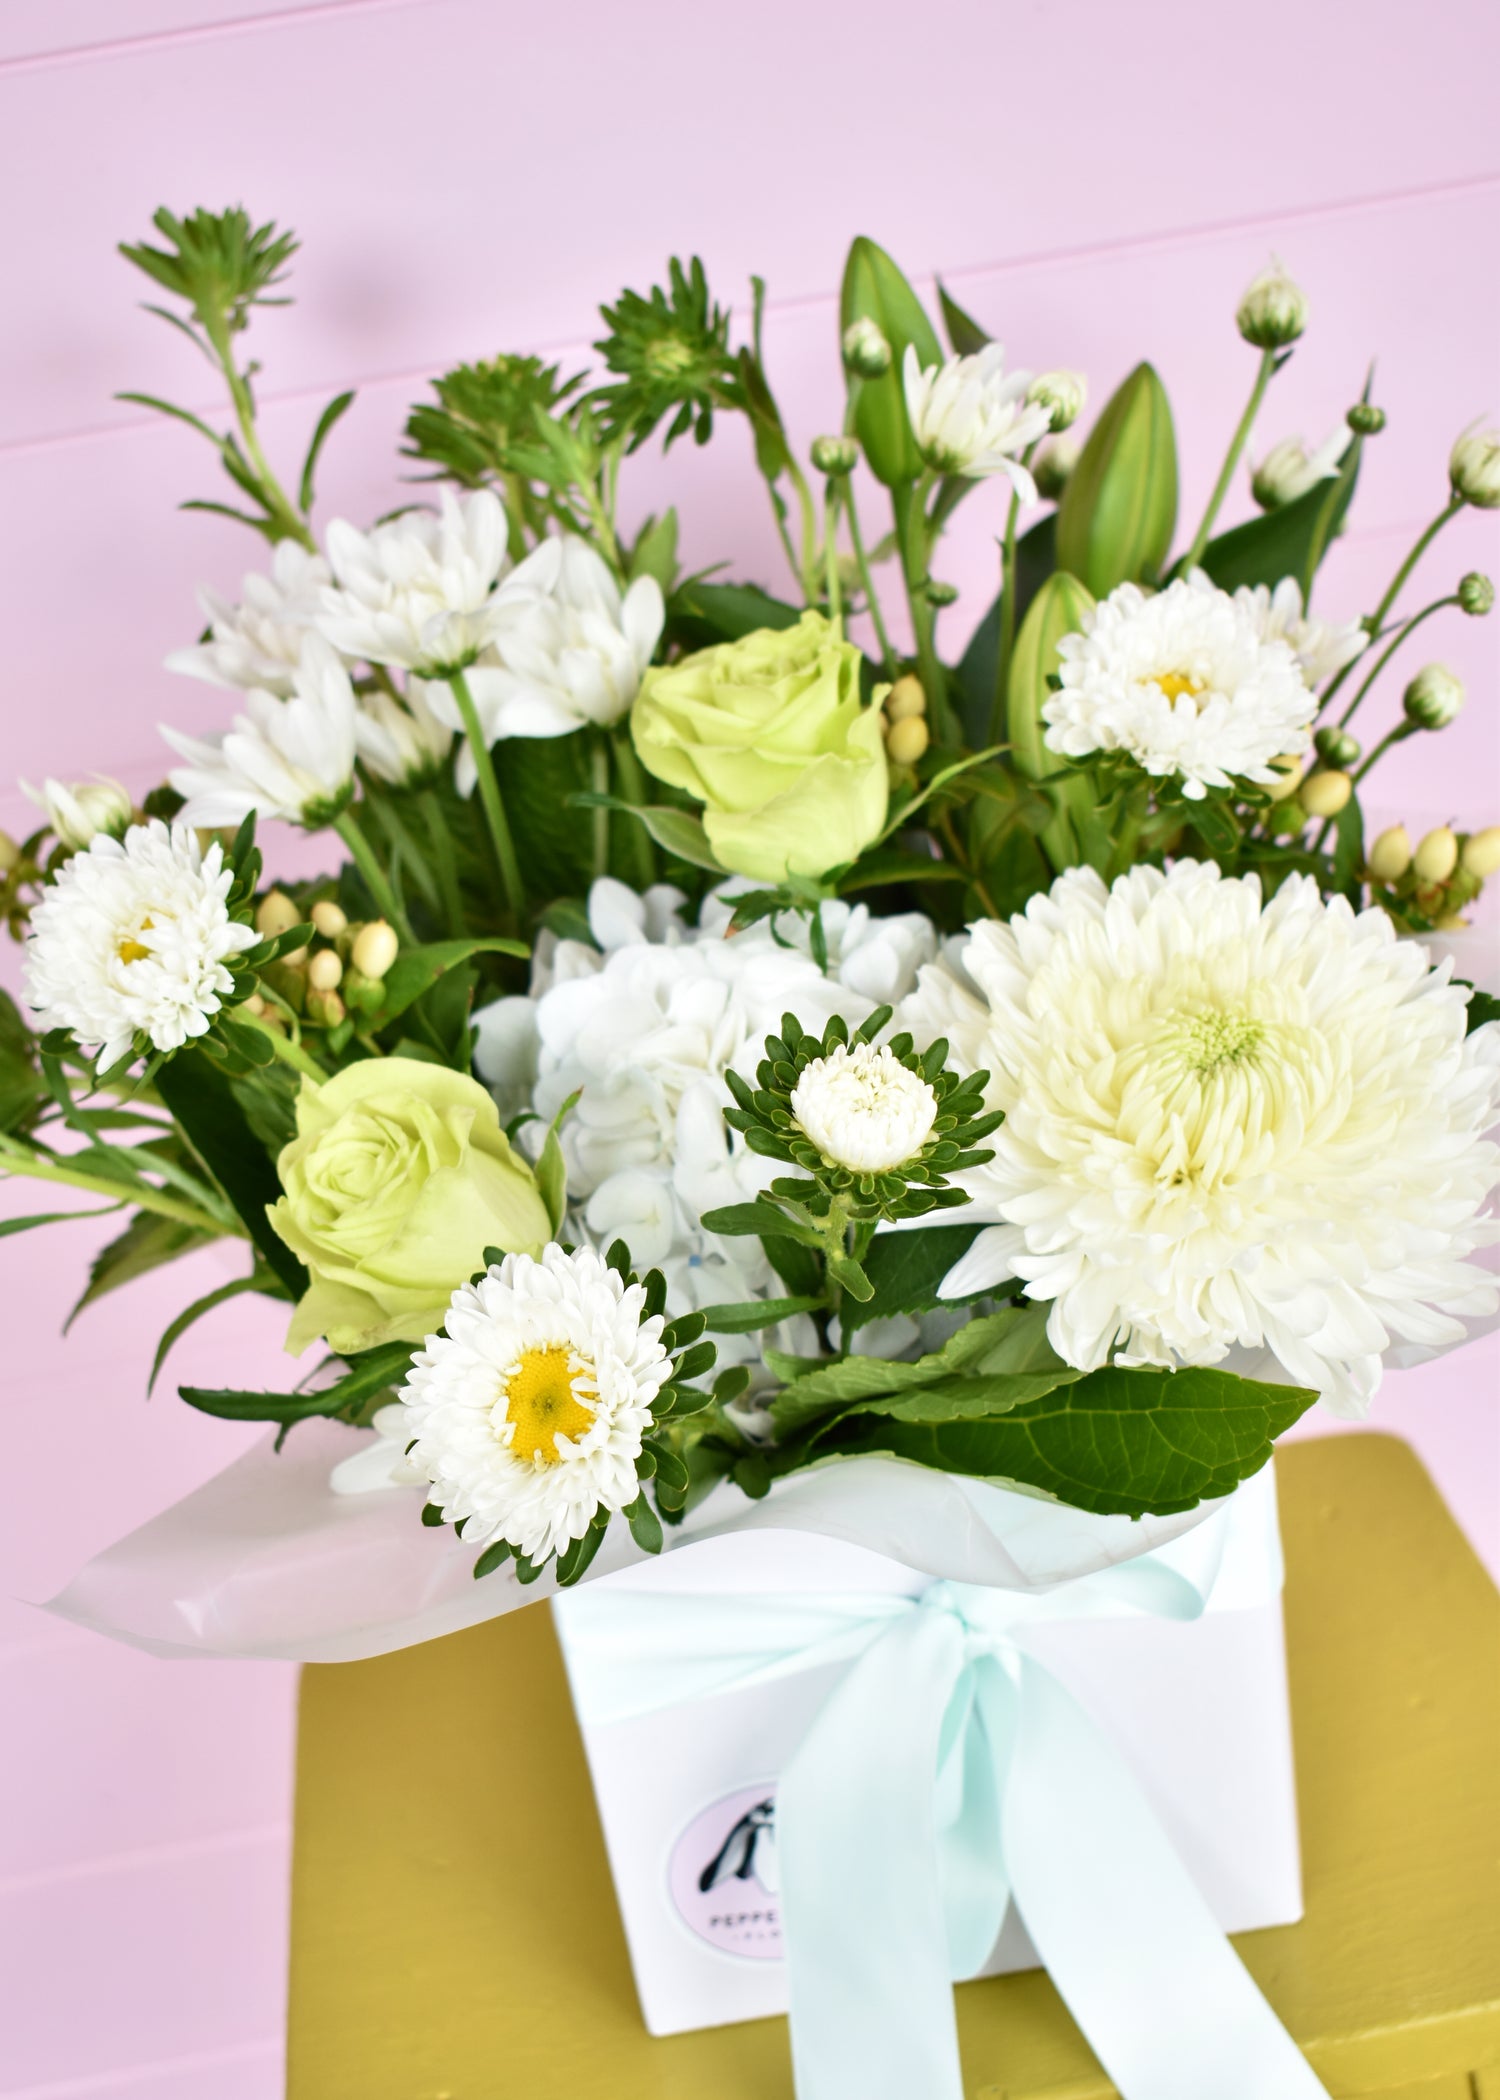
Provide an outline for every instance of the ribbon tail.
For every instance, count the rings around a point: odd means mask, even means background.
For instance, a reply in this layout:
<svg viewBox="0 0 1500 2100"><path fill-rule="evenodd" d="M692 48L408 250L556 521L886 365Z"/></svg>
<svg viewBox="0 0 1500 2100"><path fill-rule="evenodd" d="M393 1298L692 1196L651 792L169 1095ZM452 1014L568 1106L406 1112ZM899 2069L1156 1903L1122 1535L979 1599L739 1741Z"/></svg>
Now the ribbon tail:
<svg viewBox="0 0 1500 2100"><path fill-rule="evenodd" d="M796 2092L804 2100L963 2100L936 1825L934 1782L945 1712L965 1666L964 1633L950 1613L915 1610L870 1647L833 1692L779 1782L776 1810Z"/></svg>
<svg viewBox="0 0 1500 2100"><path fill-rule="evenodd" d="M1003 1808L1003 1844L1015 1901L1042 1962L1124 2100L1327 2100L1327 2092L1231 1947L1125 1765L1064 1687L1036 1661L1022 1655L1020 1723Z"/></svg>

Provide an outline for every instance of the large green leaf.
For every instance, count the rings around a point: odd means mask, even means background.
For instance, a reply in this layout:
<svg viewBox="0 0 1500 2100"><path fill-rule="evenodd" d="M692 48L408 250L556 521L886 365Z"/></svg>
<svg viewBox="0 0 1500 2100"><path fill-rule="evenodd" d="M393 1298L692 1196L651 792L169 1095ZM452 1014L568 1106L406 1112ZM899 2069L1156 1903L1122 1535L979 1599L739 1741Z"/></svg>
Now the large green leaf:
<svg viewBox="0 0 1500 2100"><path fill-rule="evenodd" d="M540 900L584 894L592 877L592 840L589 824L580 822L576 810L569 807L569 796L592 786L588 735L579 732L554 738L507 738L495 748L496 772L529 897Z"/></svg>
<svg viewBox="0 0 1500 2100"><path fill-rule="evenodd" d="M203 1052L187 1047L166 1061L155 1076L155 1089L200 1160L218 1182L266 1263L296 1300L308 1287L307 1271L268 1223L267 1210L282 1195L273 1158L257 1138L247 1115L228 1079Z"/></svg>
<svg viewBox="0 0 1500 2100"><path fill-rule="evenodd" d="M523 958L530 952L524 944L500 937L452 939L402 950L384 978L385 997L369 1023L374 1029L383 1029L423 996L448 972L480 953L501 953Z"/></svg>
<svg viewBox="0 0 1500 2100"><path fill-rule="evenodd" d="M671 597L668 607L668 628L685 649L694 650L733 640L763 629L782 630L795 625L802 616L802 609L776 598L754 584L721 585L690 579Z"/></svg>
<svg viewBox="0 0 1500 2100"><path fill-rule="evenodd" d="M1274 585L1287 575L1298 579L1307 598L1312 576L1349 510L1358 476L1360 440L1351 434L1338 475L1324 479L1294 501L1232 529L1210 541L1202 557L1202 567L1220 588L1232 591L1244 585Z"/></svg>
<svg viewBox="0 0 1500 2100"><path fill-rule="evenodd" d="M870 1301L842 1306L841 1318L846 1335L873 1319L903 1314L915 1315L935 1310L941 1302L936 1294L943 1278L969 1248L981 1227L973 1225L944 1225L877 1234L863 1258L863 1267L875 1291Z"/></svg>
<svg viewBox="0 0 1500 2100"><path fill-rule="evenodd" d="M873 1397L848 1410L842 1420L864 1413L876 1413L897 1421L923 1424L992 1419L1079 1380L1083 1374L1069 1368L1028 1372L1010 1372L935 1380L896 1394Z"/></svg>
<svg viewBox="0 0 1500 2100"><path fill-rule="evenodd" d="M369 1399L404 1379L415 1351L414 1345L391 1342L349 1359L349 1371L330 1386L311 1392L284 1393L235 1389L178 1388L182 1398L199 1410L225 1419L275 1421L286 1425L323 1415L353 1419Z"/></svg>
<svg viewBox="0 0 1500 2100"><path fill-rule="evenodd" d="M1032 1315L1039 1310L1044 1330L1045 1310L1030 1308L1007 1308L998 1313L971 1319L940 1348L911 1363L872 1356L850 1356L822 1363L793 1379L770 1403L779 1434L788 1437L833 1409L885 1395L902 1394L966 1371L1000 1374L1046 1368L1029 1341L1024 1341L1020 1360L1016 1360L1016 1342L1038 1323ZM773 1366L790 1360L773 1357ZM1059 1364L1059 1375L1071 1375Z"/></svg>
<svg viewBox="0 0 1500 2100"><path fill-rule="evenodd" d="M978 746L987 743L993 718L998 674L999 636L1002 594L998 593L971 636L956 673L965 724L971 742ZM1056 567L1056 512L1050 511L1017 540L1017 632L1023 623L1034 596Z"/></svg>
<svg viewBox="0 0 1500 2100"><path fill-rule="evenodd" d="M64 1332L85 1308L114 1289L209 1242L211 1236L184 1223L151 1211L138 1211L123 1231L102 1249L91 1264L88 1283L67 1316Z"/></svg>
<svg viewBox="0 0 1500 2100"><path fill-rule="evenodd" d="M1103 409L1068 480L1057 513L1057 562L1101 599L1125 580L1154 583L1171 547L1178 507L1178 468L1173 418L1163 384L1151 364L1142 363L1127 377Z"/></svg>
<svg viewBox="0 0 1500 2100"><path fill-rule="evenodd" d="M937 280L937 289L944 326L954 353L963 356L975 355L992 340L988 334L949 293L940 280Z"/></svg>
<svg viewBox="0 0 1500 2100"><path fill-rule="evenodd" d="M37 1064L36 1039L23 1020L13 1000L0 990L0 1131L18 1131L27 1127L36 1111L46 1099L48 1090Z"/></svg>
<svg viewBox="0 0 1500 2100"><path fill-rule="evenodd" d="M1150 1370L1110 1367L991 1420L919 1423L863 1414L843 1423L821 1448L849 1453L885 1452L944 1470L1035 1488L1067 1504L1100 1514L1169 1515L1226 1494L1266 1463L1274 1442L1318 1397L1310 1390L1248 1381L1216 1369Z"/></svg>
<svg viewBox="0 0 1500 2100"><path fill-rule="evenodd" d="M861 380L855 402L855 430L872 473L888 487L911 481L921 472L922 464L906 412L901 372L906 348L912 345L923 368L943 363L942 346L919 299L893 259L874 242L861 235L852 242L842 283L840 328L843 333L857 320L868 317L880 328L892 350L892 365L878 378Z"/></svg>

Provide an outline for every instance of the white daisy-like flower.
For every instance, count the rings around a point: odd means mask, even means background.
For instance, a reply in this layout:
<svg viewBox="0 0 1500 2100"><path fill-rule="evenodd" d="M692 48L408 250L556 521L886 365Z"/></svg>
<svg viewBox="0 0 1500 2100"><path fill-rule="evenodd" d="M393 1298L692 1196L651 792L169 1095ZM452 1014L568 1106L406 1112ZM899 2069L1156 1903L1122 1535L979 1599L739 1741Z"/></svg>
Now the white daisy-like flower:
<svg viewBox="0 0 1500 2100"><path fill-rule="evenodd" d="M335 585L322 589L318 629L350 659L403 666L435 677L473 661L495 638L503 623L505 600L496 590L508 568L504 509L492 490L477 490L461 498L445 488L439 514L411 511L363 533L343 519L330 524L325 541ZM530 586L545 578L557 558L550 554L531 571Z"/></svg>
<svg viewBox="0 0 1500 2100"><path fill-rule="evenodd" d="M300 659L303 641L319 617L322 590L333 582L328 562L288 539L274 549L270 573L252 572L242 579L243 600L235 606L207 587L199 591L199 600L210 630L208 639L168 655L166 667L229 689L262 689L286 698L293 690L293 673Z"/></svg>
<svg viewBox="0 0 1500 2100"><path fill-rule="evenodd" d="M1293 502L1319 483L1337 474L1352 436L1347 426L1341 423L1319 447L1309 453L1299 435L1280 440L1252 470L1251 481L1253 498L1262 509L1270 511Z"/></svg>
<svg viewBox="0 0 1500 2100"><path fill-rule="evenodd" d="M1004 472L1025 502L1036 501L1035 483L1017 455L1051 430L1052 404L1026 400L1031 374L1021 371L1005 375L1003 346L992 342L973 356L955 356L940 365L923 369L913 345L906 346L902 371L904 396L911 427L924 461L937 472L977 477Z"/></svg>
<svg viewBox="0 0 1500 2100"><path fill-rule="evenodd" d="M814 1060L804 1069L790 1097L791 1112L805 1135L830 1164L861 1174L886 1172L911 1159L927 1141L938 1111L934 1089L884 1047L858 1041L853 1046L837 1045L829 1055Z"/></svg>
<svg viewBox="0 0 1500 2100"><path fill-rule="evenodd" d="M379 688L358 696L353 732L360 762L380 780L395 787L413 787L430 780L442 766L452 744L453 730L433 711L428 683L412 675L407 680L402 700Z"/></svg>
<svg viewBox="0 0 1500 2100"><path fill-rule="evenodd" d="M1317 688L1364 652L1369 642L1368 630L1359 618L1340 624L1321 621L1305 612L1301 586L1296 578L1287 576L1272 589L1265 585L1239 587L1235 599L1254 614L1262 640L1284 640L1293 649L1308 688Z"/></svg>
<svg viewBox="0 0 1500 2100"><path fill-rule="evenodd" d="M19 783L24 794L44 813L48 825L64 846L75 851L85 848L101 831L119 837L129 825L134 808L129 793L118 781L100 774L91 781L65 784L49 776L38 789L24 780Z"/></svg>
<svg viewBox="0 0 1500 2100"><path fill-rule="evenodd" d="M623 594L606 563L584 540L568 534L556 540L557 566L549 584L524 601L520 596L527 577L536 573L536 555L515 572L508 588L517 608L497 644L498 667L476 666L469 683L492 738L560 736L587 725L611 727L629 711L660 637L666 614L661 589L653 577L639 577Z"/></svg>
<svg viewBox="0 0 1500 2100"><path fill-rule="evenodd" d="M103 833L68 861L33 912L24 958L26 998L48 1027L67 1027L82 1045L97 1049L104 1070L129 1054L141 1033L162 1053L203 1035L233 987L231 967L234 957L258 943L256 929L231 918L226 901L233 879L217 841L203 853L193 830L156 821L128 829L122 841Z"/></svg>
<svg viewBox="0 0 1500 2100"><path fill-rule="evenodd" d="M318 635L308 635L292 675L292 697L283 699L266 690L251 690L230 731L206 740L161 725L161 735L187 763L170 771L170 783L185 799L179 821L207 828L238 826L252 810L263 818L282 818L314 829L328 824L352 794L356 746L356 702L347 671L331 646Z"/></svg>
<svg viewBox="0 0 1500 2100"><path fill-rule="evenodd" d="M1058 645L1060 686L1042 706L1046 745L1061 757L1084 758L1099 752L1123 752L1154 777L1178 776L1186 799L1202 799L1209 788L1229 788L1236 779L1271 787L1277 780L1271 761L1306 751L1316 704L1290 642L1265 636L1255 604L1230 597L1199 572L1152 595L1129 583L1120 586L1086 616L1081 632L1065 636Z"/></svg>
<svg viewBox="0 0 1500 2100"><path fill-rule="evenodd" d="M1383 1352L1396 1340L1442 1346L1464 1339L1464 1320L1496 1309L1496 1280L1468 1257L1500 1235L1488 1205L1500 1154L1488 1137L1500 1112L1500 1023L1466 1033L1465 994L1380 912L1324 902L1312 877L1292 876L1264 907L1257 877L1224 878L1216 865L1182 861L1167 874L1140 866L1108 889L1092 870L1071 869L1008 924L976 924L961 958L974 993L942 969L927 970L902 1019L923 1037L948 1036L958 1070L989 1069L988 1107L1006 1111L991 1161L961 1179L1002 1223L982 1233L943 1287L955 1296L1019 1274L1033 1298L1052 1302L1048 1338L1069 1364L1212 1364L1236 1348L1269 1349L1294 1381L1317 1389L1337 1413L1363 1414L1380 1382Z"/></svg>
<svg viewBox="0 0 1500 2100"><path fill-rule="evenodd" d="M428 1499L451 1522L463 1522L466 1544L501 1538L535 1562L583 1536L597 1510L620 1512L640 1493L635 1463L652 1420L651 1405L671 1374L671 1358L662 1343L662 1317L645 1317L645 1290L625 1282L589 1247L570 1253L551 1243L539 1259L516 1253L453 1295L444 1335L431 1338L414 1362L401 1394L409 1461L432 1483Z"/></svg>

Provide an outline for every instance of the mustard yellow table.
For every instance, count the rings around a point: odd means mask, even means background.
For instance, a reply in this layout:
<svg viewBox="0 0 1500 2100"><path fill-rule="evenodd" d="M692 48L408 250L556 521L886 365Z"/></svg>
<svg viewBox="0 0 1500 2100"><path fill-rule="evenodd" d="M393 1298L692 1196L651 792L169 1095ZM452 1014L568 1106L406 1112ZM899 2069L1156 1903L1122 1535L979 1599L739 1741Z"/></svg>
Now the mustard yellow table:
<svg viewBox="0 0 1500 2100"><path fill-rule="evenodd" d="M371 1662L307 1669L303 1680L293 1901L288 2100L791 2100L788 2052L781 2019L655 2041L642 2030L585 1767L547 1610L532 1607L472 1631ZM1500 2100L1500 1600L1408 1447L1381 1435L1294 1444L1278 1462L1289 1573L1286 1601L1308 1912L1302 1924L1240 1936L1244 1959L1334 2095L1407 2100ZM1113 2090L1042 1972L960 1986L960 2028L971 2100L1110 2100Z"/></svg>

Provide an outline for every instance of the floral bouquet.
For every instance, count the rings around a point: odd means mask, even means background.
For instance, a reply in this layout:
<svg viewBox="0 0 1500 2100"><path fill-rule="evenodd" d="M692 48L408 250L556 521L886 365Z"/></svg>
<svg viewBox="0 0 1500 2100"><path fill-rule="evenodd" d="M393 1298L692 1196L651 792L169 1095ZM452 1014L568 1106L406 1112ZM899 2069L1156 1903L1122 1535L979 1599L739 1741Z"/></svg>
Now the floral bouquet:
<svg viewBox="0 0 1500 2100"><path fill-rule="evenodd" d="M164 731L176 762L138 810L112 781L40 788L41 828L3 847L3 895L36 1024L4 1008L0 1166L126 1213L87 1281L90 1299L215 1238L242 1244L244 1271L181 1312L156 1353L242 1290L284 1302L289 1350L316 1360L288 1391L184 1388L190 1406L299 1433L338 1497L373 1489L403 1530L401 1606L343 1595L334 1617L387 1647L462 1620L425 1617L440 1566L494 1582L495 1611L540 1577L564 1587L686 1537L768 1521L874 1546L958 1583L1042 1590L1167 1547L1218 1510L1312 1402L1364 1412L1388 1363L1450 1348L1497 1306L1489 1270L1500 1060L1496 1003L1431 956L1500 866L1500 829L1364 832L1364 782L1396 745L1450 723L1465 694L1438 662L1409 677L1397 725L1364 752L1354 718L1419 624L1490 612L1494 586L1477 572L1415 610L1402 596L1418 555L1463 506L1500 507L1500 432L1469 430L1452 448L1445 503L1367 614L1325 620L1311 600L1384 417L1366 387L1326 447L1276 444L1253 470L1254 520L1216 530L1267 393L1306 326L1304 295L1278 267L1253 282L1236 314L1255 377L1203 516L1180 533L1173 414L1160 376L1140 364L1074 444L1084 378L1023 372L939 286L947 342L890 256L856 239L842 285L839 428L797 457L762 357L760 281L740 343L697 261L605 308L593 374L510 354L443 374L405 426L413 498L369 527L311 524L318 459L352 396L330 401L289 484L263 450L245 331L285 278L294 239L239 212L159 212L160 244L124 248L228 387L226 427L153 399L215 448L240 517L272 550L235 605L204 592L204 632L169 664L233 697L212 734ZM746 419L791 581L779 590L681 566L675 510L624 527L630 461L658 432L706 444L725 417ZM997 598L957 647L939 543L978 511L1000 548ZM271 819L326 839L325 876L267 881L254 836ZM273 1532L299 1440L257 1472ZM805 2091L823 2075L792 1986Z"/></svg>

